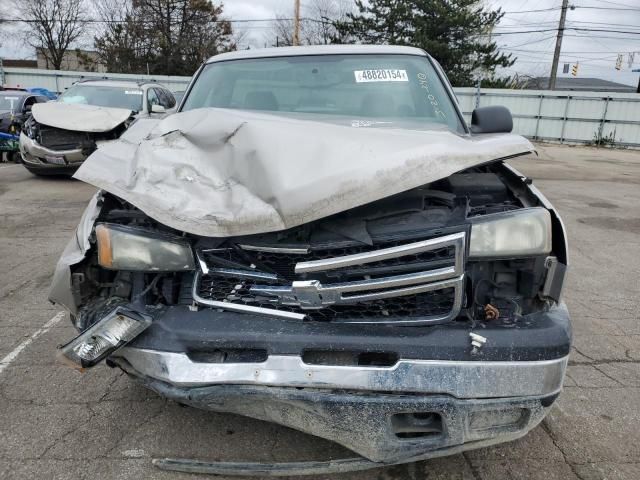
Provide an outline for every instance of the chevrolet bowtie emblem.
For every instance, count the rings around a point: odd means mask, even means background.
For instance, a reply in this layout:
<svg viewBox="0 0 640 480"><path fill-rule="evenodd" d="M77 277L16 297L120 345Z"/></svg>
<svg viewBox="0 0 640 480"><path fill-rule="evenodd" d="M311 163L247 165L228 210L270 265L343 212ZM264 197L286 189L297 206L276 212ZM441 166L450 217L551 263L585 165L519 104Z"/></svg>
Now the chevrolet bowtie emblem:
<svg viewBox="0 0 640 480"><path fill-rule="evenodd" d="M332 288L326 288L317 280L309 280L307 281L294 281L290 287L280 287L258 286L250 287L252 292L266 295L277 298L279 304L295 306L305 309L319 309L340 302L341 300L339 292Z"/></svg>
<svg viewBox="0 0 640 480"><path fill-rule="evenodd" d="M323 298L321 294L322 284L317 280L312 280L308 281L293 281L290 294L293 298L292 299L302 308L320 308L324 305Z"/></svg>

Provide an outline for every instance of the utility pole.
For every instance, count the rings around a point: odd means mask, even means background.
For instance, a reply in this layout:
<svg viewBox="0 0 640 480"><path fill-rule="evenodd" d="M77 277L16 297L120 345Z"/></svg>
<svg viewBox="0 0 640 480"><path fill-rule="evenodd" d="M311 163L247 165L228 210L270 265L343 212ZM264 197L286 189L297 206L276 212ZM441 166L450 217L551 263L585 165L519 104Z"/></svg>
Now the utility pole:
<svg viewBox="0 0 640 480"><path fill-rule="evenodd" d="M294 22L293 43L294 47L299 45L300 25L300 0L294 0Z"/></svg>
<svg viewBox="0 0 640 480"><path fill-rule="evenodd" d="M549 90L554 90L556 85L556 79L560 55L565 24L568 5L568 0L563 0L560 19L557 36L550 79L549 80Z"/></svg>

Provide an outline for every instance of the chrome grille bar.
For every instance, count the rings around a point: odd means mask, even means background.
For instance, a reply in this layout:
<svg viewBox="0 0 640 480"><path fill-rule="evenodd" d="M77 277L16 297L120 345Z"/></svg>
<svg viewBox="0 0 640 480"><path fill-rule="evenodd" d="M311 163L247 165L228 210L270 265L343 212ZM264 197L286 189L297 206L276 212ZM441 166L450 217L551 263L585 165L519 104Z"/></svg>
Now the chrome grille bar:
<svg viewBox="0 0 640 480"><path fill-rule="evenodd" d="M399 292L398 287L402 287L450 279L455 273L453 268L445 268L430 272L421 272L377 279L336 284L322 285L318 280L302 281L295 281L289 286L254 286L250 288L251 292L259 295L272 296L278 299L281 304L299 306L303 308L321 308L333 304L356 303L361 298L375 299L392 297L394 292ZM342 296L343 293L354 292L366 292L374 290L387 290L382 292L359 295ZM318 303L313 303L308 296L312 292L318 294Z"/></svg>
<svg viewBox="0 0 640 480"><path fill-rule="evenodd" d="M433 250L448 246L454 246L456 251L455 260L456 271L459 272L463 266L465 233L458 233L436 238L394 247L328 259L319 260L297 263L295 267L295 273L306 273L324 271L342 268L357 265L361 265Z"/></svg>
<svg viewBox="0 0 640 480"><path fill-rule="evenodd" d="M310 251L306 248L298 248L278 247L258 246L242 244L237 245L244 250L251 251L273 253L278 253L299 255L306 254Z"/></svg>

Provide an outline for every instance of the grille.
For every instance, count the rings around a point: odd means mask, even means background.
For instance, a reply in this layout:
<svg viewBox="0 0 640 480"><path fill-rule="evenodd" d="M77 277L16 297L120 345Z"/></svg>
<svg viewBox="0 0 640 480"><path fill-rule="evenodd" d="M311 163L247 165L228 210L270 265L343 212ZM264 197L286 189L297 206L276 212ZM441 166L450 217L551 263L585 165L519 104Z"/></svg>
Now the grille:
<svg viewBox="0 0 640 480"><path fill-rule="evenodd" d="M40 128L40 144L48 148L55 150L65 150L78 148L80 144L89 140L87 133L60 129Z"/></svg>
<svg viewBox="0 0 640 480"><path fill-rule="evenodd" d="M392 321L407 318L411 319L425 317L445 316L454 307L454 288L448 288L437 291L428 292L407 296L401 296L362 302L351 305L336 305L304 312L310 320L325 321L360 320L375 319ZM198 288L198 295L202 298L212 300L256 307L273 309L277 311L298 313L302 310L296 306L279 305L268 297L257 295L251 292L250 288L256 285L256 280L236 279L218 275L209 275L202 276Z"/></svg>
<svg viewBox="0 0 640 480"><path fill-rule="evenodd" d="M410 243L390 242L373 247L355 246L311 250L266 248L264 252L257 247L211 249L197 251L201 269L194 280L193 297L197 303L214 307L289 318L355 323L441 323L455 318L461 306L465 234L457 234Z"/></svg>

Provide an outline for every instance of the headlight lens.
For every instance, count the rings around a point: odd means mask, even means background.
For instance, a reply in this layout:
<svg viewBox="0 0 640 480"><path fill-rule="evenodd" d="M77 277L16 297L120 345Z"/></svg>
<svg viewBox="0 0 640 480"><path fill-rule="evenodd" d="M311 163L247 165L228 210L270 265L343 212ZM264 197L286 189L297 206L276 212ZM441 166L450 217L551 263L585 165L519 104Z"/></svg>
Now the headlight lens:
<svg viewBox="0 0 640 480"><path fill-rule="evenodd" d="M65 345L60 347L58 354L61 360L78 368L85 368L93 366L112 353L132 340L150 326L152 320L150 316L121 307L117 307L109 314Z"/></svg>
<svg viewBox="0 0 640 480"><path fill-rule="evenodd" d="M489 215L472 219L469 257L474 258L520 256L547 254L551 251L551 220L549 212L543 208L531 208L505 213Z"/></svg>
<svg viewBox="0 0 640 480"><path fill-rule="evenodd" d="M185 271L194 269L194 260L191 247L179 237L162 235L139 228L110 224L98 224L95 229L98 246L98 261L101 266L108 269L119 270L156 272L167 271Z"/></svg>

